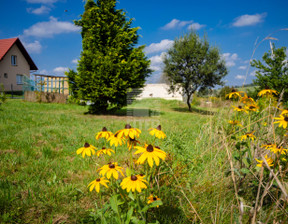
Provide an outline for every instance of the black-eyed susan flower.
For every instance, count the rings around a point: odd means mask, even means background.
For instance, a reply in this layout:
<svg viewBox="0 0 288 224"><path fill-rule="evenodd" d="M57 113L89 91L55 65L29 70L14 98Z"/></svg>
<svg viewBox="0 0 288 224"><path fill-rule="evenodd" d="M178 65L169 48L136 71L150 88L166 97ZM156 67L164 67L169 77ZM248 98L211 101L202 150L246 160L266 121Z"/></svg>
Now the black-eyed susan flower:
<svg viewBox="0 0 288 224"><path fill-rule="evenodd" d="M155 136L155 137L160 139L163 138L163 139L166 138L166 137L165 133L161 130L161 125L158 125L157 128L151 128L148 130L152 130L148 133L153 136L154 134Z"/></svg>
<svg viewBox="0 0 288 224"><path fill-rule="evenodd" d="M242 123L241 125L240 121L236 120L229 120L228 123L234 126L238 126L242 127Z"/></svg>
<svg viewBox="0 0 288 224"><path fill-rule="evenodd" d="M135 192L136 189L139 193L143 190L141 189L147 189L147 187L145 183L147 183L147 181L143 178L139 178L139 176L137 175L131 175L131 176L124 178L120 184L120 185L124 191L126 189L127 192L130 192L132 189L132 192Z"/></svg>
<svg viewBox="0 0 288 224"><path fill-rule="evenodd" d="M124 175L122 171L123 168L119 166L117 162L113 163L108 163L108 164L103 166L100 168L99 169L100 172L98 173L102 176L106 176L109 180L112 175L115 179L118 179L119 176L118 171L123 177Z"/></svg>
<svg viewBox="0 0 288 224"><path fill-rule="evenodd" d="M84 147L79 148L76 152L78 154L82 154L82 157L85 158L85 155L89 156L90 158L92 153L94 156L96 147L94 147L94 146L87 143L86 144L85 142Z"/></svg>
<svg viewBox="0 0 288 224"><path fill-rule="evenodd" d="M160 198L155 195L155 196L151 194L148 198L148 199L147 203L150 204L156 201L162 200ZM159 206L160 205L155 206L158 208Z"/></svg>
<svg viewBox="0 0 288 224"><path fill-rule="evenodd" d="M257 137L252 134L256 131L252 131L254 132L249 132L244 135L241 136L241 141L246 140L248 138L249 138L253 141L255 141L253 140Z"/></svg>
<svg viewBox="0 0 288 224"><path fill-rule="evenodd" d="M103 154L111 156L111 152L115 154L115 151L112 149L103 147L103 148L97 151L96 154L98 157Z"/></svg>
<svg viewBox="0 0 288 224"><path fill-rule="evenodd" d="M129 137L133 139L138 138L141 132L142 131L136 128L132 128L130 124L126 124L124 129L122 129L116 132L115 134L120 138L124 137L128 138Z"/></svg>
<svg viewBox="0 0 288 224"><path fill-rule="evenodd" d="M267 162L267 163L269 166L273 166L274 164L273 165L273 160L272 159L267 156L269 155L265 155L265 157L264 157ZM255 160L259 163L257 165L258 167L262 167L264 162L263 160L259 160L255 158Z"/></svg>
<svg viewBox="0 0 288 224"><path fill-rule="evenodd" d="M281 113L281 115L288 114L288 109L283 109Z"/></svg>
<svg viewBox="0 0 288 224"><path fill-rule="evenodd" d="M109 183L109 181L104 177L100 177L102 178L98 178L93 181L88 185L90 192L95 188L96 192L98 192L99 194L100 190L100 185L102 185L106 187L107 188L108 188L107 183Z"/></svg>
<svg viewBox="0 0 288 224"><path fill-rule="evenodd" d="M244 107L240 105L236 107L235 106L231 106L235 109L233 110L239 112L244 112L248 113L245 108L246 107Z"/></svg>
<svg viewBox="0 0 288 224"><path fill-rule="evenodd" d="M266 149L267 150L271 150L269 149L275 145L276 147L276 145L271 143L268 143L261 146L261 147Z"/></svg>
<svg viewBox="0 0 288 224"><path fill-rule="evenodd" d="M256 104L249 104L245 106L246 111L252 111L257 112L259 110L259 106Z"/></svg>
<svg viewBox="0 0 288 224"><path fill-rule="evenodd" d="M129 151L133 148L132 147L136 146L137 144L141 144L140 143L138 140L134 139L133 139L129 137L128 141L127 139L127 144Z"/></svg>
<svg viewBox="0 0 288 224"><path fill-rule="evenodd" d="M273 118L276 120L279 120L275 122L273 123L279 123L279 127L283 126L284 130L285 129L287 128L288 120L288 114L283 114L285 115L281 115L278 117Z"/></svg>
<svg viewBox="0 0 288 224"><path fill-rule="evenodd" d="M155 161L156 166L158 166L160 162L159 158L165 161L166 155L167 154L158 147L153 147L150 143L149 145L145 144L145 147L136 146L134 147L138 150L134 153L137 154L142 153L142 154L139 158L136 163L138 164L142 164L147 160L150 167L153 167L153 161Z"/></svg>
<svg viewBox="0 0 288 224"><path fill-rule="evenodd" d="M282 146L278 146L275 144L274 144L268 149L275 154L280 153L285 155L287 153L288 149L286 149Z"/></svg>
<svg viewBox="0 0 288 224"><path fill-rule="evenodd" d="M121 138L116 134L111 136L106 140L109 142L110 142L110 146L115 145L116 148L119 144L121 146L125 141L125 139L123 138Z"/></svg>
<svg viewBox="0 0 288 224"><path fill-rule="evenodd" d="M244 97L241 97L240 102L244 103L245 104L254 104L255 103L254 99L249 96L247 96L246 93Z"/></svg>
<svg viewBox="0 0 288 224"><path fill-rule="evenodd" d="M103 138L108 139L111 135L112 137L113 133L109 131L108 132L106 127L103 127L102 131L101 131L96 134L96 138L98 141L99 138Z"/></svg>
<svg viewBox="0 0 288 224"><path fill-rule="evenodd" d="M278 92L276 90L268 89L270 88L266 86L265 89L261 90L258 94L258 96L261 96L259 97L264 96L266 95L267 96L272 96L273 94L278 95Z"/></svg>
<svg viewBox="0 0 288 224"><path fill-rule="evenodd" d="M233 88L231 92L232 93L226 94L225 98L226 96L226 98L229 97L229 99L233 98L237 98L237 97L241 98L241 93L245 93L242 91L237 91L237 90Z"/></svg>

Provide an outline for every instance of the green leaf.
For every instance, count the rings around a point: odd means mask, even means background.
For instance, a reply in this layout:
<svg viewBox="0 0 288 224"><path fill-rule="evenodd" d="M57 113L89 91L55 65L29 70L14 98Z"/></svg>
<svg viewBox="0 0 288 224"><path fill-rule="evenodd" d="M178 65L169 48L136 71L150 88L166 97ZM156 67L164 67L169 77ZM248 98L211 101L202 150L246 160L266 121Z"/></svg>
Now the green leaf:
<svg viewBox="0 0 288 224"><path fill-rule="evenodd" d="M113 195L110 199L111 208L112 208L114 212L118 214L119 210L118 209L118 204L117 195Z"/></svg>
<svg viewBox="0 0 288 224"><path fill-rule="evenodd" d="M135 199L133 194L131 190L128 195L128 197L134 201Z"/></svg>
<svg viewBox="0 0 288 224"><path fill-rule="evenodd" d="M128 212L127 214L127 218L126 219L125 224L129 224L132 216L133 215L133 211L134 207L131 207Z"/></svg>
<svg viewBox="0 0 288 224"><path fill-rule="evenodd" d="M240 171L245 174L249 174L250 173L249 169L245 168L242 168Z"/></svg>
<svg viewBox="0 0 288 224"><path fill-rule="evenodd" d="M132 175L132 170L130 168L126 168L126 176L128 177Z"/></svg>
<svg viewBox="0 0 288 224"><path fill-rule="evenodd" d="M155 201L150 204L149 203L149 208L151 208L163 205L163 202L161 200L157 200Z"/></svg>

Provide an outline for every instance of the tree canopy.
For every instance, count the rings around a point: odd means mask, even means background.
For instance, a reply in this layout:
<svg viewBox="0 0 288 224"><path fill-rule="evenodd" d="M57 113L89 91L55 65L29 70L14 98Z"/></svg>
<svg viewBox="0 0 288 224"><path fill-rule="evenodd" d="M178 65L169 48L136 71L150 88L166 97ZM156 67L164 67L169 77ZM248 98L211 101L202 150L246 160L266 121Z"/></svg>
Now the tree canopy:
<svg viewBox="0 0 288 224"><path fill-rule="evenodd" d="M288 64L286 54L286 47L283 47L276 49L273 43L272 49L265 53L262 58L264 62L263 64L260 60L254 60L251 62L251 66L257 68L256 75L256 79L252 81L254 84L259 86L259 90L265 89L267 88L277 90L280 94L284 89L283 101L288 102Z"/></svg>
<svg viewBox="0 0 288 224"><path fill-rule="evenodd" d="M191 32L179 38L175 39L173 46L168 51L164 59L164 73L170 84L170 92L179 91L187 97L187 104L191 112L191 106L190 104L192 95L197 91L207 88L211 88L217 85L223 85L222 78L227 75L227 71L224 60L222 59L218 48L210 46L205 35L203 39L201 39L196 32L191 31Z"/></svg>
<svg viewBox="0 0 288 224"><path fill-rule="evenodd" d="M140 46L136 47L139 35L137 33L138 28L131 28L132 19L126 19L126 13L120 9L116 9L116 0L98 0L95 2L92 0L87 0L85 6L85 10L80 20L74 22L76 25L82 27L81 35L82 35L82 50L77 69L77 75L73 75L77 89L77 96L81 99L93 102L88 111L94 113L102 113L111 108L120 108L126 105L127 101L127 93L134 88L140 88L144 86L145 80L151 72L149 68L150 61L145 56L143 52L144 46Z"/></svg>

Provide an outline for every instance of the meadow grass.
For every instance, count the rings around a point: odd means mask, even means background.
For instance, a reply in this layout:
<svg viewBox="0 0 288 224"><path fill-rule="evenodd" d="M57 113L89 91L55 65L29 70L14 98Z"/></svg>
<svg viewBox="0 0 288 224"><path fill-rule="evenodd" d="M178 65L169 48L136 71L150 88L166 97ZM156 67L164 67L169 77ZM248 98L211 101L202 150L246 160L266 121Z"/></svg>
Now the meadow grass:
<svg viewBox="0 0 288 224"><path fill-rule="evenodd" d="M238 158L240 152L247 157L247 151L237 150L238 145L244 148L248 145L239 142L239 134L247 132L247 126L233 131L227 122L234 116L227 102L223 104L225 108L205 108L193 107L190 113L184 103L177 101L168 101L161 99L145 99L132 104L112 115L92 115L86 114L88 107L70 104L50 104L25 102L21 100L8 100L0 109L0 218L0 223L100 223L96 214L98 206L108 201L110 195L104 193L101 199L95 191L89 192L87 185L95 178L97 165L107 163L108 159L89 157L84 159L75 153L86 141L100 149L103 142L95 140L95 134L105 126L110 131L114 132L123 128L127 123L142 130L140 141L142 145L153 141L153 137L148 134L148 129L160 124L167 137L162 143L161 148L168 154L166 160L158 171L159 195L164 204L158 208L149 211L148 220L157 220L162 223L247 223L251 220L256 197L259 198L259 177L255 168L256 162L250 159L248 166L244 166L243 161ZM282 220L285 215L285 210L280 199L279 188L268 179L266 183L260 181L260 185L269 186L269 197L265 197L261 190L263 206L257 212L260 221L269 218ZM273 137L270 126L265 129L261 126L263 122L271 122L270 118L254 124L260 142ZM117 162L127 167L129 163L124 154L117 153ZM250 143L256 157L260 152L259 143ZM270 112L270 108L254 115L265 117ZM247 122L248 117L244 114L243 119ZM241 204L245 206L243 212L240 208ZM274 201L269 204L270 198Z"/></svg>
<svg viewBox="0 0 288 224"><path fill-rule="evenodd" d="M188 113L185 105L177 101L168 101L157 99L136 102L115 115L100 116L86 115L87 107L69 104L65 105L24 102L20 100L8 100L0 109L0 135L1 139L0 150L0 164L1 168L0 197L1 223L40 223L83 222L89 220L89 209L94 209L97 195L88 191L87 184L95 177L94 163L92 159L84 160L80 155L76 155L76 150L86 142L95 144L95 134L105 126L113 132L123 128L125 124L130 122L132 126L140 125L144 136L149 139L147 129L160 123L168 137L164 142L165 150L171 154L170 166L176 170L175 174L187 189L193 190L196 181L202 182L209 187L212 194L214 184L210 181L206 182L201 178L205 164L201 149L206 144L201 142L208 137L203 136L203 126L211 121L211 116L204 113ZM169 223L173 220L187 222L187 217L191 218L189 213L185 214L189 209L186 201L179 201L179 189L169 189L169 185L177 186L173 176L167 174L167 191L164 195L172 194L165 200L171 205L182 205L183 210L176 206L163 206L162 210L166 209L165 213L169 214L168 208L175 213L161 218L162 223ZM124 116L131 109L135 115L141 111L143 116ZM197 189L200 193L204 189ZM208 154L209 160L212 155Z"/></svg>

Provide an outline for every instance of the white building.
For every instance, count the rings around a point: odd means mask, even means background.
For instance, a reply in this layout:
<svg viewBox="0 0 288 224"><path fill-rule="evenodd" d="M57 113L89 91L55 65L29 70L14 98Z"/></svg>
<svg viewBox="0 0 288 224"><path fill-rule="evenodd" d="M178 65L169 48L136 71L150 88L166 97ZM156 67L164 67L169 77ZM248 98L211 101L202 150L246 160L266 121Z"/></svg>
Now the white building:
<svg viewBox="0 0 288 224"><path fill-rule="evenodd" d="M168 100L176 100L183 101L183 98L181 94L177 92L174 93L176 94L169 94L168 92L169 86L166 84L146 84L144 88L143 87L143 92L139 95L137 99L154 98L160 98Z"/></svg>

